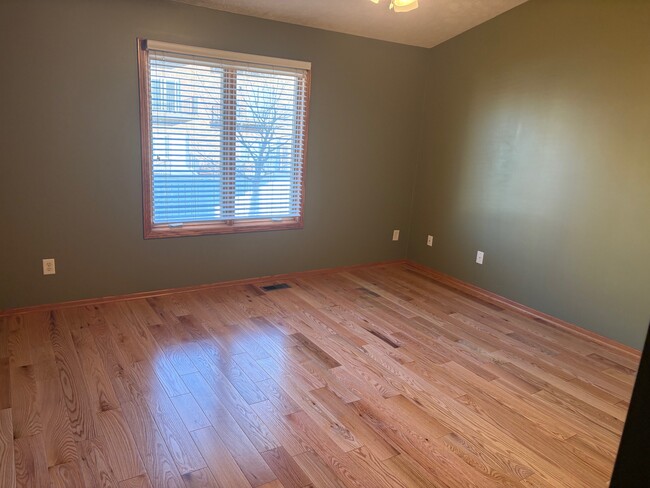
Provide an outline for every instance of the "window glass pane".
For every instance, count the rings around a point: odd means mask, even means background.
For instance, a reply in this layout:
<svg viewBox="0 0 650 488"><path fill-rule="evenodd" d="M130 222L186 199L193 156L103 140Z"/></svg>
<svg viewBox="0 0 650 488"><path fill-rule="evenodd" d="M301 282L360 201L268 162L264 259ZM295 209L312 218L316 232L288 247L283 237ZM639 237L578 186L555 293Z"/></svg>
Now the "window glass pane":
<svg viewBox="0 0 650 488"><path fill-rule="evenodd" d="M221 204L222 188L221 167L222 163L221 150L222 124L220 119L223 84L223 70L212 67L198 66L167 59L163 56L152 59L150 76L151 80L152 113L151 124L153 184L153 223L180 223L221 219Z"/></svg>
<svg viewBox="0 0 650 488"><path fill-rule="evenodd" d="M294 201L294 176L295 168L293 151L295 142L297 81L295 77L251 71L239 70L237 74L236 181L236 217L280 218L298 216L299 202Z"/></svg>

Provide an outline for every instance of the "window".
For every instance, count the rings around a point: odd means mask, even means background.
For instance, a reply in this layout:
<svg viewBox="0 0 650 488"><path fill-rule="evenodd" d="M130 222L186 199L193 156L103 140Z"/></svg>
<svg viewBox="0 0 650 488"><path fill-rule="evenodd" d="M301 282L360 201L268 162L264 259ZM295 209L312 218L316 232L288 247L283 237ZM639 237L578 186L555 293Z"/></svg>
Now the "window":
<svg viewBox="0 0 650 488"><path fill-rule="evenodd" d="M310 63L204 49L153 41L139 40L139 55L143 176L144 227L146 238L302 228L303 224L304 181L310 70Z"/></svg>

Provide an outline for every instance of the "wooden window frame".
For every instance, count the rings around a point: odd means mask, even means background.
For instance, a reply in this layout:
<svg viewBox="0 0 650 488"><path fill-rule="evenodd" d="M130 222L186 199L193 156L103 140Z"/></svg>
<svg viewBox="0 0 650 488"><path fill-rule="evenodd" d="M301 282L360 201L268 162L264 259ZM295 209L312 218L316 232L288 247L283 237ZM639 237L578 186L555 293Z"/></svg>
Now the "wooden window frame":
<svg viewBox="0 0 650 488"><path fill-rule="evenodd" d="M252 232L300 229L304 228L305 187L310 99L311 83L311 69L306 70L304 124L300 170L301 174L301 181L299 211L299 216L279 219L256 219L208 221L184 223L180 226L167 224L154 224L153 219L153 169L151 131L151 110L149 64L149 53L147 45L147 39L137 38L137 52L139 80L140 118L143 199L142 205L143 209L144 239L196 236Z"/></svg>

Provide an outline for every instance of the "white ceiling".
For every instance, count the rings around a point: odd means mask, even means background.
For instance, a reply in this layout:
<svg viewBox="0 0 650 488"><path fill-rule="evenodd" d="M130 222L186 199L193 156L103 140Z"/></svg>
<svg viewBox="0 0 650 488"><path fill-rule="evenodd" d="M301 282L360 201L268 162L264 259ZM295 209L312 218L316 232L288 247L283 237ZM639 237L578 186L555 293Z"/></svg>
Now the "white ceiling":
<svg viewBox="0 0 650 488"><path fill-rule="evenodd" d="M356 35L371 38L424 47L432 47L525 2L527 0L419 0L419 8L408 13L396 13L388 9L390 0L383 0L377 5L368 0L175 0L181 2L236 13Z"/></svg>

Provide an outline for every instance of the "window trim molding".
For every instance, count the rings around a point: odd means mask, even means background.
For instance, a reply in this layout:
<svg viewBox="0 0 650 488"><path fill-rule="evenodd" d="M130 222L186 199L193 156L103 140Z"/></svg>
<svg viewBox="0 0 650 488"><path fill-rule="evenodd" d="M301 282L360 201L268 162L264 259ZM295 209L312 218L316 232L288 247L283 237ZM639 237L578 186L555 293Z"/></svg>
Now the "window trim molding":
<svg viewBox="0 0 650 488"><path fill-rule="evenodd" d="M204 48L188 46L137 38L137 54L139 89L140 128L142 185L143 235L145 239L195 236L298 229L304 228L305 195L308 131L310 112L311 78L311 63L249 54L243 54ZM153 167L151 144L151 102L149 96L149 48L185 54L214 57L241 62L246 62L306 70L305 91L304 129L302 136L300 210L298 217L278 219L248 219L229 221L190 222L177 226L153 223L153 183L152 179Z"/></svg>

